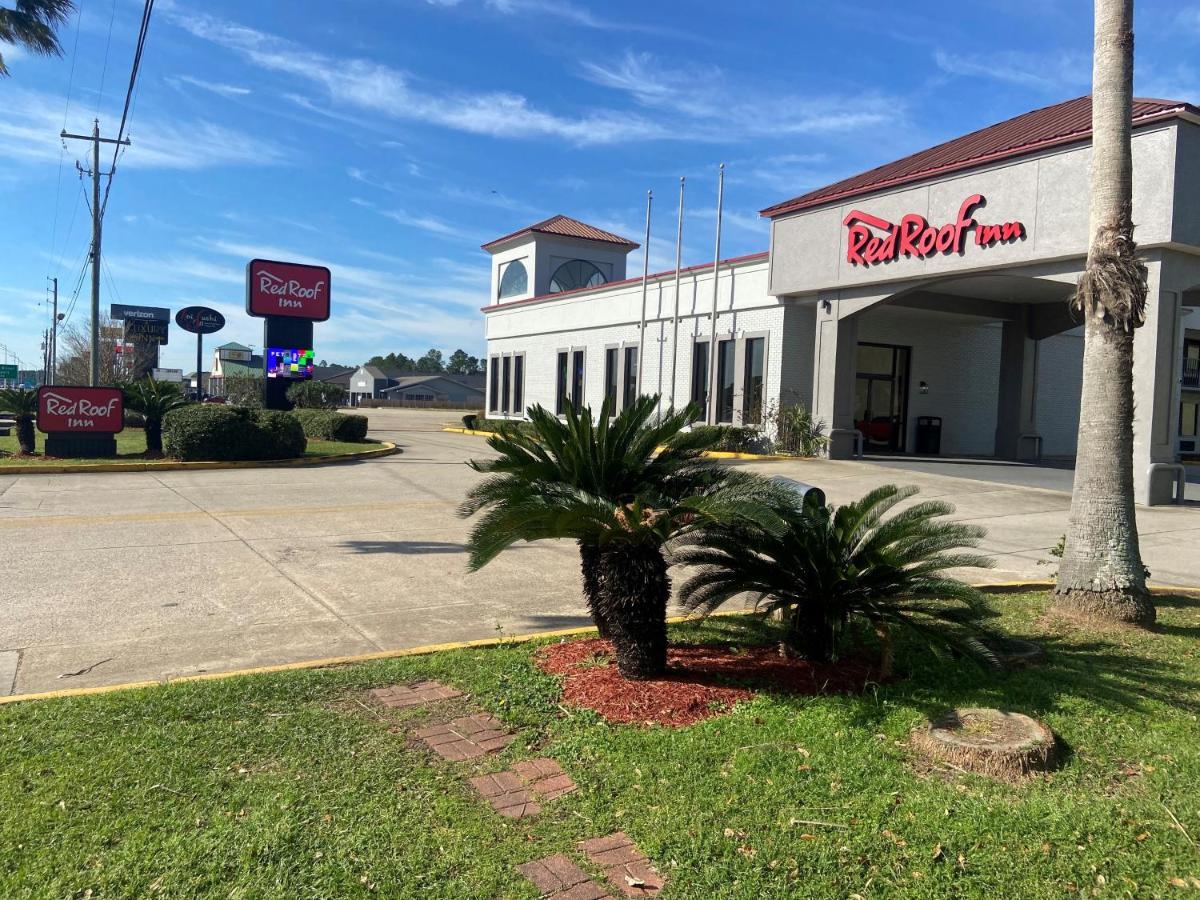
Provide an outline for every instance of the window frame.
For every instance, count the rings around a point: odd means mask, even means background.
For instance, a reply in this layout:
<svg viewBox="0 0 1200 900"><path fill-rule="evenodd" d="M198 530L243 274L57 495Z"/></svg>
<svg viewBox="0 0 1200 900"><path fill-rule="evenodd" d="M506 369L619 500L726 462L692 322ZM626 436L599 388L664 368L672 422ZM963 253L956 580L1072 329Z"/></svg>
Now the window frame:
<svg viewBox="0 0 1200 900"><path fill-rule="evenodd" d="M524 261L529 257L520 257L500 263L497 282L497 301L519 296L529 293L529 270ZM504 284L509 272L514 265L519 266L524 275L524 286L521 290L505 293Z"/></svg>
<svg viewBox="0 0 1200 900"><path fill-rule="evenodd" d="M697 421L706 421L708 414L710 337L707 335L693 337L692 345L690 404L694 404L699 408L700 417ZM701 361L703 365L703 373L702 378L698 378L698 368Z"/></svg>
<svg viewBox="0 0 1200 900"><path fill-rule="evenodd" d="M547 283L547 291L552 294L584 289L599 287L609 283L610 279L596 262L577 257L565 261L555 266ZM590 267L595 273L586 280L590 283L597 274L601 280L596 284L584 283L569 287L554 287L559 272L574 264L583 264Z"/></svg>
<svg viewBox="0 0 1200 900"><path fill-rule="evenodd" d="M622 379L621 384L621 397L622 409L628 408L636 402L640 388L637 382L637 375L638 361L641 349L638 341L622 345L621 362Z"/></svg>
<svg viewBox="0 0 1200 900"><path fill-rule="evenodd" d="M499 366L500 354L495 354L489 357L488 376L488 414L499 414Z"/></svg>

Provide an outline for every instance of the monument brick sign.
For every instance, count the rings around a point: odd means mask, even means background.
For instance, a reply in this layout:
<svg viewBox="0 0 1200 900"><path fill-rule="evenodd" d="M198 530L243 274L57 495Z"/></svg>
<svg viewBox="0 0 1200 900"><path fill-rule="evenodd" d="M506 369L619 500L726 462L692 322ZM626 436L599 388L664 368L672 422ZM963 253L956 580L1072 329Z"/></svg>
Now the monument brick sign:
<svg viewBox="0 0 1200 900"><path fill-rule="evenodd" d="M257 259L249 261L247 269L247 314L259 317L288 317L319 321L326 321L330 315L330 270L326 267Z"/></svg>
<svg viewBox="0 0 1200 900"><path fill-rule="evenodd" d="M37 425L39 430L45 433L115 434L123 430L123 395L119 389L108 387L59 386L41 386L38 393L38 406Z"/></svg>

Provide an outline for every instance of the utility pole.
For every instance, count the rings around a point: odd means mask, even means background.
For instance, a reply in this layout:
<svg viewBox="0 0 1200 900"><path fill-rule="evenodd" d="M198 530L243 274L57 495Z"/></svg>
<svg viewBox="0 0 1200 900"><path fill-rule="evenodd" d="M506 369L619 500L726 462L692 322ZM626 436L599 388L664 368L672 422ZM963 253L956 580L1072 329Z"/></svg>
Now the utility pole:
<svg viewBox="0 0 1200 900"><path fill-rule="evenodd" d="M57 352L56 342L59 317L58 312L58 277L51 278L53 298L52 303L52 320L49 335L49 344L47 352L48 363L47 370L46 384L51 385L55 383Z"/></svg>
<svg viewBox="0 0 1200 900"><path fill-rule="evenodd" d="M90 172L76 164L81 174L91 174L93 188L91 209L93 222L91 251L92 279L90 357L89 386L99 386L100 353L99 315L102 215L100 204L100 164L99 155L101 143L129 146L130 140L107 139L100 137L99 119L95 119L92 135L77 135L61 131L61 138L89 141L93 143L92 166Z"/></svg>

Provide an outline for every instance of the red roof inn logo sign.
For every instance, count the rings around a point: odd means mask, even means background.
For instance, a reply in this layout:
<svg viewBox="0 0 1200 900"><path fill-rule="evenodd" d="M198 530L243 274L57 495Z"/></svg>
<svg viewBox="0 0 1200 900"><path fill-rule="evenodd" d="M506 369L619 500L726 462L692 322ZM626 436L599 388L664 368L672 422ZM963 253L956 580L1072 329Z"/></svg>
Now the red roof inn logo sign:
<svg viewBox="0 0 1200 900"><path fill-rule="evenodd" d="M904 215L898 225L855 209L846 216L843 223L848 229L847 262L864 266L895 261L903 257L925 258L940 253L958 253L964 250L968 232L974 230L974 243L981 248L1017 240L1025 236L1024 225L1018 221L992 225L978 223L971 213L985 201L982 195L974 194L964 199L955 222L936 227L932 225L921 215L914 213Z"/></svg>
<svg viewBox="0 0 1200 900"><path fill-rule="evenodd" d="M115 434L123 430L123 398L120 389L108 387L57 386L44 386L39 389L37 424L39 430L45 433L78 433Z"/></svg>
<svg viewBox="0 0 1200 900"><path fill-rule="evenodd" d="M256 259L247 266L247 313L252 316L265 317L279 316L324 321L330 317L330 270L325 267Z"/></svg>

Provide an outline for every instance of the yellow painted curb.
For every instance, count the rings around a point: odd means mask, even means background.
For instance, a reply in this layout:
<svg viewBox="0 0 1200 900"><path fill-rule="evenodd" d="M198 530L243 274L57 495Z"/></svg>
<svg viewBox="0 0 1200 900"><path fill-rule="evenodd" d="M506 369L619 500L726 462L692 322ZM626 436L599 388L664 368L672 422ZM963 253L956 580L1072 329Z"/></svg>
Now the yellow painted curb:
<svg viewBox="0 0 1200 900"><path fill-rule="evenodd" d="M730 451L705 451L701 454L707 458L770 461L780 460L801 461L815 458L774 454L758 454ZM471 436L488 437L492 436L495 432L480 431L451 426L442 427L442 432L462 434Z"/></svg>
<svg viewBox="0 0 1200 900"><path fill-rule="evenodd" d="M381 446L356 453L280 460L167 462L113 463L57 465L0 466L0 477L9 474L55 474L110 473L154 471L206 470L272 468L306 466L365 459L389 455L398 451L397 445L390 442L378 442Z"/></svg>
<svg viewBox="0 0 1200 900"><path fill-rule="evenodd" d="M183 683L228 679L247 676L357 664L379 660L428 655L445 651L475 648L486 648L525 643L558 637L567 637L596 632L593 626L583 626L575 628L560 629L513 636L431 644L410 648L287 663L178 677L159 681L143 681L83 688L72 688L0 697L0 706L20 702L77 697L167 686ZM981 591L998 593L1052 589L1055 583L1050 581L1009 581L975 585ZM1200 595L1200 587L1155 585L1150 589L1157 594L1181 593ZM667 617L668 624L677 624L703 618L695 615ZM715 611L711 616L733 616L750 614L750 610Z"/></svg>

